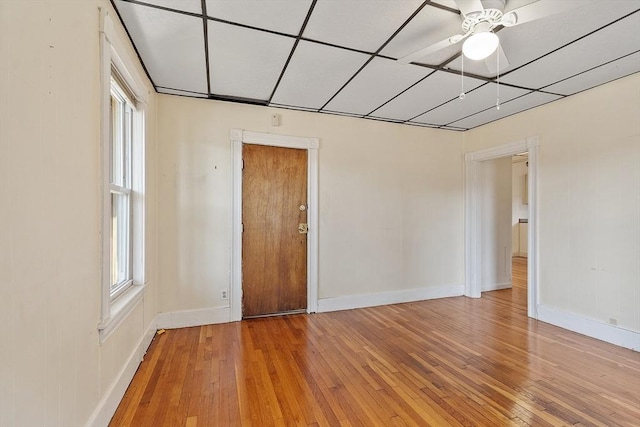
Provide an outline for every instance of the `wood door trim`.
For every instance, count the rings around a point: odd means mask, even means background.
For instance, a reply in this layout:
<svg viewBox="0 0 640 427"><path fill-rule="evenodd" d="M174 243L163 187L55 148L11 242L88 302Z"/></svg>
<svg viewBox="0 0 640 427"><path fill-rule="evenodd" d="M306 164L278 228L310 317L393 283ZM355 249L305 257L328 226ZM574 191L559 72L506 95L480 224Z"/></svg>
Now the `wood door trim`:
<svg viewBox="0 0 640 427"><path fill-rule="evenodd" d="M299 137L245 131L241 129L231 129L230 138L232 146L233 210L232 219L232 247L230 305L230 321L238 321L242 320L242 144L254 144L303 149L307 149L307 174L308 218L309 230L307 242L307 313L317 312L318 298L318 182L318 154L319 138Z"/></svg>

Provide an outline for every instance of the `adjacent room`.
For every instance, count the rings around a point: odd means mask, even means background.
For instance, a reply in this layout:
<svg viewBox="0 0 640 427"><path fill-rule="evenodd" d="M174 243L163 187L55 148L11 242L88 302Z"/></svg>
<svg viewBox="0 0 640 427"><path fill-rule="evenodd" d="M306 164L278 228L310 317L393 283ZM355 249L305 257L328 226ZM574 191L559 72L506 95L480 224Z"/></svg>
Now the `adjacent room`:
<svg viewBox="0 0 640 427"><path fill-rule="evenodd" d="M0 0L0 427L46 426L487 425L560 426L565 425L634 426L640 413L640 0Z"/></svg>

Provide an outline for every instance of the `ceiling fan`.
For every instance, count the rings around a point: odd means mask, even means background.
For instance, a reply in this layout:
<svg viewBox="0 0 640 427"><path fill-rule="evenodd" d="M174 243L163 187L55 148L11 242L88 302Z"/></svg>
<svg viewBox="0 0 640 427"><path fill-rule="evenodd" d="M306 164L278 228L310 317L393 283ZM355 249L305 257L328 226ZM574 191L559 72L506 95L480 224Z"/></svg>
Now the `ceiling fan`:
<svg viewBox="0 0 640 427"><path fill-rule="evenodd" d="M505 13L504 12L506 0L454 0L460 11L463 18L461 26L463 33L454 35L446 39L426 47L399 59L398 62L405 63L418 62L429 55L465 40L462 47L463 56L473 60L484 60L498 50L499 61L486 61L486 65L490 73L494 74L509 66L509 62L500 45L498 36L493 30L499 27L510 27L543 18L547 16L564 12L575 8L580 4L573 1L563 1L539 0Z"/></svg>

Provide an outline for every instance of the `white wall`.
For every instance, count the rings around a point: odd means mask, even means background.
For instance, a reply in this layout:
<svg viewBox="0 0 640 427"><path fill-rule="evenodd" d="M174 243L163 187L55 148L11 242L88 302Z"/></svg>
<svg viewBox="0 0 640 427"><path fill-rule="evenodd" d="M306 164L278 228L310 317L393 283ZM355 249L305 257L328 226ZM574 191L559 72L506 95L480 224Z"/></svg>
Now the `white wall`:
<svg viewBox="0 0 640 427"><path fill-rule="evenodd" d="M86 424L119 376L156 313L156 258L155 207L156 203L155 160L155 94L150 94L148 110L147 195L147 290L144 300L104 344L99 344L97 326L100 319L101 274L100 235L100 99L98 5L112 9L108 1L25 1L3 0L0 4L0 372L0 426L74 426ZM129 64L136 64L135 53L129 50Z"/></svg>
<svg viewBox="0 0 640 427"><path fill-rule="evenodd" d="M465 151L469 152L495 145L520 140L536 134L540 139L539 177L539 240L540 268L539 285L541 306L568 313L605 325L614 318L620 330L640 331L640 192L640 75L636 74L559 101L481 127L465 133Z"/></svg>
<svg viewBox="0 0 640 427"><path fill-rule="evenodd" d="M163 196L159 199L160 243L160 311L175 311L228 306L228 301L220 300L220 290L230 287L231 209L231 147L228 134L232 128L320 139L319 160L319 298L324 299L442 287L461 295L463 280L463 215L462 136L458 133L312 113L159 95L160 190ZM269 121L272 113L281 114L281 127L272 127Z"/></svg>
<svg viewBox="0 0 640 427"><path fill-rule="evenodd" d="M480 162L481 172L481 192L480 196L481 232L481 240L482 244L481 253L481 291L487 291L506 288L511 286L511 240L512 182L512 162L510 156L496 159Z"/></svg>
<svg viewBox="0 0 640 427"><path fill-rule="evenodd" d="M520 253L519 248L519 219L528 219L529 211L529 205L524 203L525 187L525 177L528 173L527 160L519 160L512 163L512 217L511 221L512 227L512 255L517 257Z"/></svg>

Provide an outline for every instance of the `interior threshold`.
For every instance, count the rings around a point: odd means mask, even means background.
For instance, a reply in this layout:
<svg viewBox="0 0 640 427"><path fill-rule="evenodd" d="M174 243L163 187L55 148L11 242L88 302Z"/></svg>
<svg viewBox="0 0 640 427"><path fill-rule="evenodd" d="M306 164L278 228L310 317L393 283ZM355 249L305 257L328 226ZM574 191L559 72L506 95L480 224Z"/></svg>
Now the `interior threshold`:
<svg viewBox="0 0 640 427"><path fill-rule="evenodd" d="M282 316L297 314L302 314L307 313L307 310L303 308L304 309L293 310L284 312L280 312L267 314L248 316L243 316L243 320L261 318L269 317Z"/></svg>

